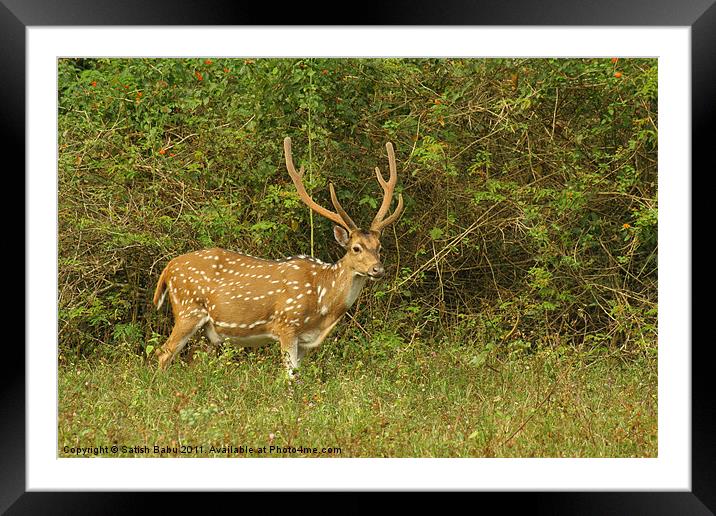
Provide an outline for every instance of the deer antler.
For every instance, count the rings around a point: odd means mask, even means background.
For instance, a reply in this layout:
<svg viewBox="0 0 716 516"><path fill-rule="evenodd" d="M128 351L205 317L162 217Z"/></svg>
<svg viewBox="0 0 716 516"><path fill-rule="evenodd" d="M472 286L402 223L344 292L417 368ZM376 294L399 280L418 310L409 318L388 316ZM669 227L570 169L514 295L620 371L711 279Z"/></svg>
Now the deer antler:
<svg viewBox="0 0 716 516"><path fill-rule="evenodd" d="M307 206L320 215L328 219L350 231L357 229L357 226L347 214L340 204L335 193L333 185L329 183L329 188L333 204L338 213L329 210L319 205L310 197L302 183L302 179L304 172L303 166L297 173L293 164L291 148L291 138L287 136L284 140L284 147L286 166L295 186L300 198Z"/></svg>
<svg viewBox="0 0 716 516"><path fill-rule="evenodd" d="M384 191L384 195L382 203L371 225L371 230L381 233L382 229L396 220L401 214L403 207L402 193L398 197L398 204L395 211L386 219L384 218L390 206L394 190L397 180L397 170L394 150L392 145L389 141L386 145L388 156L390 172L389 180L386 182L381 173L379 167L375 168L377 179Z"/></svg>

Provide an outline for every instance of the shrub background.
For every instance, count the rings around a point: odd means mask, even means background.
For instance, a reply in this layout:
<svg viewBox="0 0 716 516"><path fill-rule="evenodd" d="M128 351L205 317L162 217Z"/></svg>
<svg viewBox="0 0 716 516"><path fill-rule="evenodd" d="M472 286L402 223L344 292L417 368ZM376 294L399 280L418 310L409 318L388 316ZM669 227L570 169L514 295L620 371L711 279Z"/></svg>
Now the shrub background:
<svg viewBox="0 0 716 516"><path fill-rule="evenodd" d="M59 195L59 341L61 362L79 357L111 357L117 348L143 355L162 344L173 324L168 310L154 311L150 300L160 271L173 256L213 245L274 259L304 252L331 261L341 257L327 221L311 215L298 198L283 163L282 139L291 135L295 162L306 166L310 192L318 202L329 206L327 182L332 181L345 208L360 225L371 222L382 192L373 175L374 166L387 170L385 141L394 142L406 212L382 237L387 279L370 286L346 321L333 332L342 339L376 337L388 348L418 342L436 346L460 343L477 362L547 349L560 353L611 350L623 358L657 354L657 62L653 59L195 59L62 59L58 61Z"/></svg>

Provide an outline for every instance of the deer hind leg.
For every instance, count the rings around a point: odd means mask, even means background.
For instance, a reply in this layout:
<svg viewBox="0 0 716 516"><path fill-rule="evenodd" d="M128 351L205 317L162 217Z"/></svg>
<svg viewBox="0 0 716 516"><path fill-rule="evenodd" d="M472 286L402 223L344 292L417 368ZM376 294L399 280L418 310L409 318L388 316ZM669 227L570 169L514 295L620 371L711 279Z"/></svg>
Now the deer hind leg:
<svg viewBox="0 0 716 516"><path fill-rule="evenodd" d="M212 321L209 321L204 327L205 332L206 336L209 340L214 348L218 347L222 343L224 339L218 334L214 325Z"/></svg>
<svg viewBox="0 0 716 516"><path fill-rule="evenodd" d="M169 338L162 348L162 352L159 358L159 368L165 370L176 355L186 344L189 340L209 319L208 314L198 314L192 317L183 317L177 319L171 334Z"/></svg>
<svg viewBox="0 0 716 516"><path fill-rule="evenodd" d="M210 319L204 326L204 331L206 336L210 343L209 348L211 353L216 354L220 348L221 344L225 341L225 338L222 338L216 330L216 328L212 320Z"/></svg>

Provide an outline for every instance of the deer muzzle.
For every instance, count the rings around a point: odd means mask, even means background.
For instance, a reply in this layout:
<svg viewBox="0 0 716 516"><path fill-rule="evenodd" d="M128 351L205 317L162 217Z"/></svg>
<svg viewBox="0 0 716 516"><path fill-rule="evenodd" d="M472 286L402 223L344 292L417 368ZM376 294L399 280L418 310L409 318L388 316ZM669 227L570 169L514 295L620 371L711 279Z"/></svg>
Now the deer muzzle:
<svg viewBox="0 0 716 516"><path fill-rule="evenodd" d="M373 266L368 275L372 278L377 279L382 278L385 274L385 270L382 264L379 263L374 266Z"/></svg>

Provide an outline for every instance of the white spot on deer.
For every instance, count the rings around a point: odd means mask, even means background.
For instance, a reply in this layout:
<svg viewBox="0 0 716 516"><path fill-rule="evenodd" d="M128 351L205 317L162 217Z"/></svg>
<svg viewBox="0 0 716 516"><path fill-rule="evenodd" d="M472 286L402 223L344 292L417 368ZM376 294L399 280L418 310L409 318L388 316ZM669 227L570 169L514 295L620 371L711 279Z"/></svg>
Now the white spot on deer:
<svg viewBox="0 0 716 516"><path fill-rule="evenodd" d="M326 294L326 289L319 286L318 291L319 292L318 299L318 303L321 303L325 294Z"/></svg>

